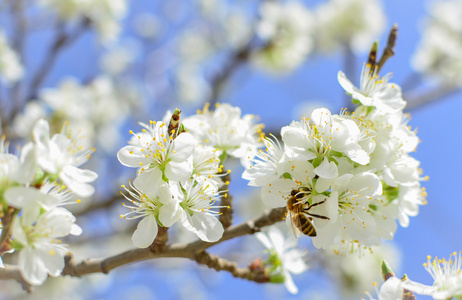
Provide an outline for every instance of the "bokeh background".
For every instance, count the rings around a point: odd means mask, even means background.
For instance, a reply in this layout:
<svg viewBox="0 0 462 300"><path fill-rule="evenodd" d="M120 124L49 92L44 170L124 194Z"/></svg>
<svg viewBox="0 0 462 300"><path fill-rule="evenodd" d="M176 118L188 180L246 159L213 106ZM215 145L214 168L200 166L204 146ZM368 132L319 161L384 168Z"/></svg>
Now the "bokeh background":
<svg viewBox="0 0 462 300"><path fill-rule="evenodd" d="M327 107L333 112L350 105L337 80L337 71L342 70L358 84L362 65L367 57L367 49L356 44L338 44L326 50L315 49L292 69L283 72L267 69L249 59L233 61L232 57L246 45L246 35L254 35L252 23L262 17L259 8L262 1L177 0L163 1L128 1L125 16L120 18L120 34L106 43L92 27L87 27L69 44L61 49L46 75L31 96L27 91L60 31L73 32L80 26L79 20L59 21L51 7L58 2L41 1L1 0L1 23L10 40L17 40L17 18L23 18L32 24L22 47L25 83L20 89L15 85L4 85L2 91L2 110L3 132L14 142L20 144L35 117L44 115L58 123L70 117L69 107L73 105L75 113L86 104L75 98L85 86L93 86L93 93L102 99L100 107L91 107L92 112L78 112L89 121L84 125L92 130L97 151L88 165L99 173L96 195L76 209L77 223L85 229L81 237L69 241L71 251L81 258L107 256L131 248L130 231L136 225L118 218L123 209L121 199L116 199L120 184L134 177L134 171L120 166L115 155L129 138L128 129L138 130L136 121L160 120L168 109L180 108L185 116L192 114L210 99L241 107L243 114L256 114L265 126L265 132L276 132L316 107ZM398 228L394 240L374 253L387 258L398 275L406 274L415 281L431 285L432 279L422 266L427 255L446 257L454 251L462 250L462 229L460 192L462 159L460 153L462 134L460 128L462 106L458 64L462 63L462 57L451 56L433 72L431 68L423 71L425 63L416 57L416 52L423 49L422 39L428 30L429 13L438 13L433 4L446 2L453 5L443 19L462 32L462 11L460 1L377 0L383 19L372 11L362 11L363 16L371 13L364 22L375 34L366 43L379 40L380 50L384 47L389 29L396 23L400 29L394 55L386 64L381 73L394 72L392 81L402 86L405 100L409 100L410 126L417 129L421 142L415 154L429 180L422 183L428 193L428 204L422 207L418 216L412 218L408 228ZM355 258L331 257L316 251L308 238L302 236L301 247L308 250L307 262L313 268L293 278L300 290L297 295L288 294L283 285L262 285L235 278L224 272L216 272L182 259L163 259L141 262L114 270L108 275L91 275L81 279L69 278L50 279L32 295L25 294L15 282L0 282L0 298L63 299L263 299L359 299L365 289L375 290L369 280L381 282L377 262L353 262ZM229 162L232 173L231 189L236 205L236 222L245 220L263 209L257 188L248 187L240 177L242 170L238 162ZM266 254L254 237L244 237L210 248L210 252L219 254L244 266ZM438 32L431 36L440 47L451 52L455 43ZM213 81L229 68L230 72L216 98ZM53 91L59 90L65 78L71 78L78 87L53 96ZM312 13L329 1L300 1ZM31 98L43 101L28 112L22 105ZM21 16L12 9L15 1L23 3ZM181 231L172 228L172 235L185 236ZM256 49L265 43L257 36ZM353 9L352 19L362 20ZM344 268L352 273L348 276L338 270ZM367 281L364 288L354 281ZM348 1L361 4L367 1ZM13 105L22 109L15 112Z"/></svg>

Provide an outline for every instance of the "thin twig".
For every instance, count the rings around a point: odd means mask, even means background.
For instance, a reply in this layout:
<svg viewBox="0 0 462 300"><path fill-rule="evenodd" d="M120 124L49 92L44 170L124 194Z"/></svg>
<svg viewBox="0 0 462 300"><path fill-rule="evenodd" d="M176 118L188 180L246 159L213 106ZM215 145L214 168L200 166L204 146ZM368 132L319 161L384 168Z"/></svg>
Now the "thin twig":
<svg viewBox="0 0 462 300"><path fill-rule="evenodd" d="M36 97L37 91L39 87L44 80L48 75L52 69L57 58L62 49L71 44L75 41L83 34L90 24L89 20L85 18L81 22L73 32L69 33L63 30L64 27L62 23L57 23L57 34L49 50L48 50L45 58L38 69L38 71L33 78L29 93L26 98L26 102Z"/></svg>
<svg viewBox="0 0 462 300"><path fill-rule="evenodd" d="M168 245L163 249L156 249L148 248L131 250L109 257L101 259L89 259L78 262L76 262L72 256L67 256L65 266L62 274L76 277L80 277L87 274L96 273L107 273L116 268L128 264L148 259L164 257L181 257L196 260L196 256L208 248L227 240L240 236L257 232L263 227L271 225L282 220L285 213L285 207L270 210L253 219L231 227L226 230L220 240L214 243L210 243L199 240L188 244L180 243Z"/></svg>
<svg viewBox="0 0 462 300"><path fill-rule="evenodd" d="M227 82L231 77L236 70L247 60L249 56L252 51L252 39L248 43L239 49L230 57L228 61L218 74L215 75L211 80L211 86L212 90L210 98L207 102L209 102L212 107L216 103L217 103L225 87Z"/></svg>
<svg viewBox="0 0 462 300"><path fill-rule="evenodd" d="M430 91L423 92L417 95L413 95L412 93L407 93L403 98L408 102L405 110L413 110L424 106L459 92L462 91L460 87L453 85L442 85L437 87Z"/></svg>
<svg viewBox="0 0 462 300"><path fill-rule="evenodd" d="M25 66L26 62L24 52L24 44L27 32L27 19L25 15L25 9L24 0L17 0L12 2L12 13L14 20L14 28L13 41L12 45L16 52L20 58L22 65ZM22 81L17 81L11 88L9 96L11 103L20 103L21 99L21 94Z"/></svg>
<svg viewBox="0 0 462 300"><path fill-rule="evenodd" d="M4 248L3 247L3 245L10 237L12 228L12 224L19 211L18 209L13 209L7 213L7 215L2 218L2 232L0 236L0 247Z"/></svg>
<svg viewBox="0 0 462 300"><path fill-rule="evenodd" d="M14 280L21 284L22 288L29 293L33 291L33 286L26 281L21 274L18 266L5 265L5 267L4 268L0 268L0 279L3 280Z"/></svg>
<svg viewBox="0 0 462 300"><path fill-rule="evenodd" d="M120 194L114 194L113 196L105 201L92 202L89 206L81 210L74 213L73 212L74 216L79 216L98 210L102 209L106 209L112 206L119 201L123 200L123 196L122 198Z"/></svg>
<svg viewBox="0 0 462 300"><path fill-rule="evenodd" d="M233 276L237 278L241 278L261 283L269 281L269 277L264 273L264 269L258 268L249 268L251 267L243 268L239 268L237 263L228 261L215 255L213 255L205 251L198 253L195 257L195 261L217 271L225 271L230 272Z"/></svg>

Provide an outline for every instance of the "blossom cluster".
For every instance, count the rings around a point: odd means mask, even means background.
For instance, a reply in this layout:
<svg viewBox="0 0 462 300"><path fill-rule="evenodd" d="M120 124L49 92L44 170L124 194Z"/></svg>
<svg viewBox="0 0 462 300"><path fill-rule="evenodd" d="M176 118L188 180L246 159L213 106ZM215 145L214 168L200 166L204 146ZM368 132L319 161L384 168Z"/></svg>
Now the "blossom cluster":
<svg viewBox="0 0 462 300"><path fill-rule="evenodd" d="M41 284L49 275L54 276L60 275L64 266L64 257L68 251L66 247L58 238L64 237L70 234L78 236L81 232L81 228L75 224L76 218L67 210L61 206L79 202L78 197L88 197L94 193L94 188L89 184L97 178L97 174L92 171L80 168L90 157L93 149L82 148L82 137L74 134L65 126L61 132L50 137L50 130L48 122L43 119L39 119L33 129L33 141L23 146L18 155L8 153L8 143L3 139L0 145L0 201L2 208L2 218L13 218L12 225L12 241L8 240L3 241L2 249L19 251L19 268L25 279L32 284Z"/></svg>
<svg viewBox="0 0 462 300"><path fill-rule="evenodd" d="M220 214L219 208L227 208L214 204L222 197L227 197L226 189L219 189L226 184L222 179L226 173L222 165L228 155L239 159L245 165L259 146L261 126L254 123L255 117L251 115L242 116L239 108L226 104L221 104L212 112L206 107L195 115L186 118L180 122L180 112L177 108L173 114L168 113L163 121L150 121L149 124L139 123L143 128L141 132L135 133L131 131L132 137L129 144L118 151L118 159L123 165L138 169L136 179L128 186L122 186L125 190L124 196L131 204L124 204L131 211L120 216L129 219L142 218L132 237L135 246L143 248L152 244L158 232L158 224L163 227L170 227L179 220L184 228L194 233L203 241L214 242L220 239L225 229L215 216Z"/></svg>
<svg viewBox="0 0 462 300"><path fill-rule="evenodd" d="M119 126L126 118L134 106L132 98L137 98L127 89L118 88L116 81L106 75L100 75L87 84L82 84L73 78L64 79L57 88L47 88L40 91L38 100L31 101L26 104L22 113L17 115L13 122L13 128L18 135L27 139L34 125L39 119L44 118L51 120L50 127L60 126L64 122L68 122L68 129L84 132L85 137L84 141L86 147L93 145L107 152L111 151L119 141Z"/></svg>
<svg viewBox="0 0 462 300"><path fill-rule="evenodd" d="M385 18L379 1L351 0L329 0L312 10L300 1L276 2L264 2L260 8L261 20L257 23L256 32L259 37L266 42L260 51L256 51L252 56L252 62L257 66L269 71L278 73L291 71L302 64L312 52L332 52L345 46L357 52L363 52L369 47L375 36L379 35L384 28Z"/></svg>
<svg viewBox="0 0 462 300"><path fill-rule="evenodd" d="M36 0L39 4L44 6L55 12L61 19L70 21L85 17L95 28L103 42L107 42L115 40L118 35L120 30L119 21L125 16L127 8L127 4L125 0L72 0Z"/></svg>
<svg viewBox="0 0 462 300"><path fill-rule="evenodd" d="M451 253L448 259L444 258L440 259L436 257L432 260L430 255L427 256L427 262L423 264L424 267L432 277L434 281L431 286L420 283L412 280L405 274L401 280L394 275L388 264L384 261L382 264L382 273L385 281L380 288L380 291L376 290L379 300L398 299L408 299L411 294L415 300L415 294L431 296L435 300L456 299L461 299L462 295L462 254L459 250L459 253L455 252ZM370 299L377 299L373 296L366 292Z"/></svg>
<svg viewBox="0 0 462 300"><path fill-rule="evenodd" d="M405 105L399 86L389 82L390 74L380 78L375 67L368 65L363 68L360 87L355 87L341 71L338 75L339 82L358 106L352 114L343 109L340 114L332 114L327 108L320 108L313 111L310 117L305 117L281 129L282 143L273 138L265 138L266 151L260 151L253 160L254 164L244 172L243 178L249 180L250 185L262 187L261 194L264 203L270 207L287 207L292 223L306 234L312 236L313 243L317 248L332 249L343 252L378 244L381 238L392 239L397 227L396 220L405 228L409 223L409 216L417 216L419 205L425 204L425 192L419 184L423 179L417 160L408 154L415 150L418 143L416 133L407 126L408 119L402 112ZM302 224L303 220L310 223Z"/></svg>
<svg viewBox="0 0 462 300"><path fill-rule="evenodd" d="M8 85L16 82L23 77L23 67L17 54L11 47L8 42L5 34L3 30L0 30L0 78Z"/></svg>
<svg viewBox="0 0 462 300"><path fill-rule="evenodd" d="M459 20L462 16L462 1L458 0L452 0L448 1L431 1L428 8L429 15L423 23L422 39L412 60L412 65L417 71L444 81L447 84L460 86L462 83L462 56L459 50L462 45L462 25Z"/></svg>

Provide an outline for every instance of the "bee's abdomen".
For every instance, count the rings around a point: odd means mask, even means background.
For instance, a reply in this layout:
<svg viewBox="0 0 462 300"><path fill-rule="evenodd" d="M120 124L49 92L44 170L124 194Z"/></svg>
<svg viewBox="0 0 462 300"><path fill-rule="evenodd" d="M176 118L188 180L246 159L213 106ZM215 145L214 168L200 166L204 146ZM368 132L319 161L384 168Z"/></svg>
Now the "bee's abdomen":
<svg viewBox="0 0 462 300"><path fill-rule="evenodd" d="M311 237L315 237L317 235L314 227L310 221L309 220L309 219L302 218L299 223L300 225L300 231L304 234Z"/></svg>

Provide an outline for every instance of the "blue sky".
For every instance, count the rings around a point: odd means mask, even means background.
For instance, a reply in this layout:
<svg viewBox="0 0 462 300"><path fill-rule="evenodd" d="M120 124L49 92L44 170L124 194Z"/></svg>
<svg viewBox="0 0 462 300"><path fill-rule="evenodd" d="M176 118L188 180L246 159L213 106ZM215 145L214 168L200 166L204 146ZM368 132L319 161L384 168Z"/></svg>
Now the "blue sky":
<svg viewBox="0 0 462 300"><path fill-rule="evenodd" d="M462 106L460 93L409 112L412 118L409 125L417 129L421 142L414 157L421 161L421 167L431 180L423 183L428 193L428 205L422 207L419 215L412 218L408 228L398 228L395 241L402 254L402 269L410 278L423 283L432 284L431 276L421 267L427 255L446 257L451 253L462 249L462 238L460 232L462 222L459 216L462 209L459 187L461 180L462 159L459 154L462 136L458 123ZM337 72L344 68L344 58L341 51L334 54L310 59L294 72L284 77L275 77L244 65L233 77L230 90L220 100L241 107L243 112L258 115L267 128L279 129L299 117L294 114L294 108L305 101L315 101L337 113L344 105L344 93L337 81ZM212 270L198 270L194 264L188 263L189 272L173 271L165 273L153 271L152 265L138 264L139 268L128 267L113 271L114 278L111 286L97 292L97 296L106 299L115 299L123 295L118 287L137 283L155 294L156 298L173 299L179 295L177 289L191 286L207 288L205 297L227 299L253 299L269 296L267 288L247 281L233 278L228 274L217 274ZM388 22L385 28L390 28L394 22L399 25L399 35L394 57L389 60L382 72L393 72L393 81L400 84L413 73L409 62L420 40L419 28L425 11L425 2L416 0L410 1L388 0L383 1ZM97 71L94 67L97 61L94 55L100 51L90 35L85 35L73 48L68 50L59 58L57 67L46 82L47 87L55 85L62 76L69 75L84 79L93 76ZM333 287L324 281L325 275L308 273L296 277L296 282L302 291L296 298L306 297L305 290L322 291ZM133 2L133 9L125 22L129 26L133 15L156 6L148 1ZM38 61L43 49L39 48L28 53L32 62ZM42 34L31 39L31 43L47 41L48 35ZM365 54L358 57L356 72L359 76L362 63L366 58ZM269 289L277 295L289 296L285 291ZM236 187L245 188L245 182L236 179ZM162 116L163 112L153 111L152 115ZM426 80L422 87L429 88L430 84ZM243 195L248 192L240 190L236 195ZM130 37L131 33L128 29L123 35ZM382 47L386 33L380 38ZM211 248L211 252L224 250L220 249ZM238 178L238 172L234 172L234 177Z"/></svg>

